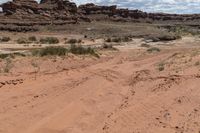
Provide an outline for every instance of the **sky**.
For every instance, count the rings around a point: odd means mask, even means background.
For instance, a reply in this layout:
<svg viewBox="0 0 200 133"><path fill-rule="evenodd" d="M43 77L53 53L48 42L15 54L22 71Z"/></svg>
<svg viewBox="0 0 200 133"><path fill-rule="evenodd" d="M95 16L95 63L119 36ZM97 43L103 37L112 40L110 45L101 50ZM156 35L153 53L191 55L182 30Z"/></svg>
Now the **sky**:
<svg viewBox="0 0 200 133"><path fill-rule="evenodd" d="M79 5L80 4L89 3L93 3L101 5L117 5L122 8L137 9L148 12L161 12L170 13L187 14L196 13L200 13L200 0L70 0L75 2ZM0 3L2 3L9 0L0 0Z"/></svg>

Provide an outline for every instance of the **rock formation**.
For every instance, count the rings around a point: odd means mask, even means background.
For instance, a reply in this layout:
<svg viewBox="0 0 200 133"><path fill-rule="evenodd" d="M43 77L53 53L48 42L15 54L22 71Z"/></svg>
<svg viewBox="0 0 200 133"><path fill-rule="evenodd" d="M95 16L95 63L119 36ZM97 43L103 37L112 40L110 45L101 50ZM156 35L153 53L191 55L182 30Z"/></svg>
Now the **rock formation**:
<svg viewBox="0 0 200 133"><path fill-rule="evenodd" d="M76 4L67 0L42 0L41 3L38 3L34 0L14 0L10 2L7 2L1 5L3 13L1 13L0 18L0 29L7 29L11 30L9 25L8 28L4 28L9 24L11 24L13 28L11 29L16 29L18 30L18 28L14 27L13 26L13 25L20 26L29 26L27 29L31 29L30 28L30 26L40 25L58 24L60 25L62 24L77 23L79 18L84 19L86 19L85 18L77 13L77 8ZM19 27L19 31L21 31L21 29L26 29L25 27L21 28L20 29ZM2 23L4 26L6 23L6 26L1 27Z"/></svg>
<svg viewBox="0 0 200 133"><path fill-rule="evenodd" d="M8 2L1 5L3 12L7 15L11 15L15 13L21 12L21 13L25 12L30 13L37 13L38 7L38 3L36 1L32 0L13 0L13 2Z"/></svg>
<svg viewBox="0 0 200 133"><path fill-rule="evenodd" d="M4 4L0 5L2 9L2 13L0 13L0 30L4 30L8 29L10 30L14 29L15 32L16 27L12 28L14 26L12 25L24 27L19 29L19 31L25 29L26 31L26 26L28 26L27 31L31 30L30 26L40 25L57 24L62 24L77 23L81 21L85 21L89 22L92 20L104 21L106 19L110 21L120 21L145 22L152 22L150 23L159 22L164 22L168 21L173 22L179 22L183 23L192 21L193 22L199 22L200 18L200 14L186 15L169 14L161 13L148 13L138 10L119 9L116 5L110 6L99 6L92 3L78 6L74 3L67 0L41 0L40 4L33 0L12 0L14 1L4 3ZM13 26L10 27L9 24Z"/></svg>
<svg viewBox="0 0 200 133"><path fill-rule="evenodd" d="M26 14L36 14L41 15L48 14L49 16L58 15L66 15L66 16L70 14L76 14L77 12L77 8L76 4L67 0L42 0L40 4L39 4L34 0L13 0L12 2L8 2L1 5L3 12L6 15Z"/></svg>
<svg viewBox="0 0 200 133"><path fill-rule="evenodd" d="M153 21L165 21L170 20L179 21L196 20L200 20L200 14L186 15L169 14L163 13L148 13L138 10L119 9L118 10L117 6L98 6L92 3L89 4L81 5L78 9L80 13L82 13L86 15L90 15L101 14L108 15L111 17L119 18L123 18L128 20L141 19L149 19ZM128 19L129 18L131 19Z"/></svg>

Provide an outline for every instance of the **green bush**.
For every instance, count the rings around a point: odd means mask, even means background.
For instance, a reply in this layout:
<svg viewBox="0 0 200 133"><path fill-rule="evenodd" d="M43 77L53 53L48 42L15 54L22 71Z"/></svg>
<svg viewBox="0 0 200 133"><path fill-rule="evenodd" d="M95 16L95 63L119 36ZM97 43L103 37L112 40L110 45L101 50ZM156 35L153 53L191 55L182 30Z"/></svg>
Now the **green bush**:
<svg viewBox="0 0 200 133"><path fill-rule="evenodd" d="M11 40L10 37L2 37L1 39L0 37L0 42L9 42Z"/></svg>
<svg viewBox="0 0 200 133"><path fill-rule="evenodd" d="M45 37L47 38L42 38L40 39L40 43L45 44L58 44L59 43L59 39L55 37Z"/></svg>
<svg viewBox="0 0 200 133"><path fill-rule="evenodd" d="M95 50L90 47L85 48L81 46L74 45L72 44L69 51L74 54L83 55L89 54L95 56L95 57L99 57L99 56L95 51Z"/></svg>
<svg viewBox="0 0 200 133"><path fill-rule="evenodd" d="M28 39L28 40L33 42L37 41L37 38L34 36L30 36Z"/></svg>
<svg viewBox="0 0 200 133"><path fill-rule="evenodd" d="M37 56L42 56L55 55L62 56L66 55L67 51L67 49L62 47L48 47L38 50L36 50L32 51L32 55Z"/></svg>

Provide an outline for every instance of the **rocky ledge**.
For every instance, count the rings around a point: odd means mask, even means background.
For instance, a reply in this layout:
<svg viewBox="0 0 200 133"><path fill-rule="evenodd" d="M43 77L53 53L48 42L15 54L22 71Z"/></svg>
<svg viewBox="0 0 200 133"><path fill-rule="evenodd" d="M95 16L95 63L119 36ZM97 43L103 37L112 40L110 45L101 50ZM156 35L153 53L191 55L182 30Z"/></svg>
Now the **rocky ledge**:
<svg viewBox="0 0 200 133"><path fill-rule="evenodd" d="M183 21L181 22L188 21L195 21L195 20L199 21L200 19L200 14L182 15L175 14L157 13L148 13L138 10L121 9L117 8L118 7L114 5L112 6L99 6L92 3L87 4L83 5L82 5L78 7L79 12L87 16L91 15L100 14L108 15L109 17L119 19L124 19L124 21L139 20L139 19L143 20L154 21Z"/></svg>
<svg viewBox="0 0 200 133"><path fill-rule="evenodd" d="M194 24L199 23L200 19L200 14L182 15L173 14L157 13L148 13L138 10L119 9L116 5L110 6L99 6L92 3L78 6L73 2L66 0L41 0L40 4L33 0L14 0L9 2L3 3L0 7L2 8L2 12L0 14L0 30L9 30L15 29L12 31L21 31L25 30L30 31L32 28L34 32L36 29L29 27L33 27L36 25L44 25L55 24L59 25L66 24L74 24L83 21L89 22L94 21L103 21L107 20L112 21L119 21L144 22L152 23L169 21L172 22L177 22L186 23L191 22ZM22 26L20 29L16 30L18 26Z"/></svg>

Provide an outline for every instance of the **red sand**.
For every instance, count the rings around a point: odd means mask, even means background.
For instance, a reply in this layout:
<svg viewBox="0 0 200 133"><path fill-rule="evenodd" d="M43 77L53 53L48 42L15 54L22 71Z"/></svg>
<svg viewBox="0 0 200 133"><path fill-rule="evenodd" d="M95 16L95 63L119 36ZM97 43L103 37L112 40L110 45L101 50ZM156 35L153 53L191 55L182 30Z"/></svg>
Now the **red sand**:
<svg viewBox="0 0 200 133"><path fill-rule="evenodd" d="M10 74L1 74L0 79L6 85L2 85L0 89L0 133L196 133L200 132L200 71L200 67L196 62L200 61L200 53L197 49L193 50L189 49L177 49L163 50L159 53L148 53L143 50L126 49L121 51L112 53L108 53L99 59L88 57L75 57L77 56L51 58L45 57L40 59L30 58L17 58L12 61L12 68ZM37 64L39 69L35 77L36 68L31 65L33 62ZM165 66L163 71L158 70L161 64ZM3 61L0 62L1 68L5 65ZM6 81L15 80L11 83Z"/></svg>

